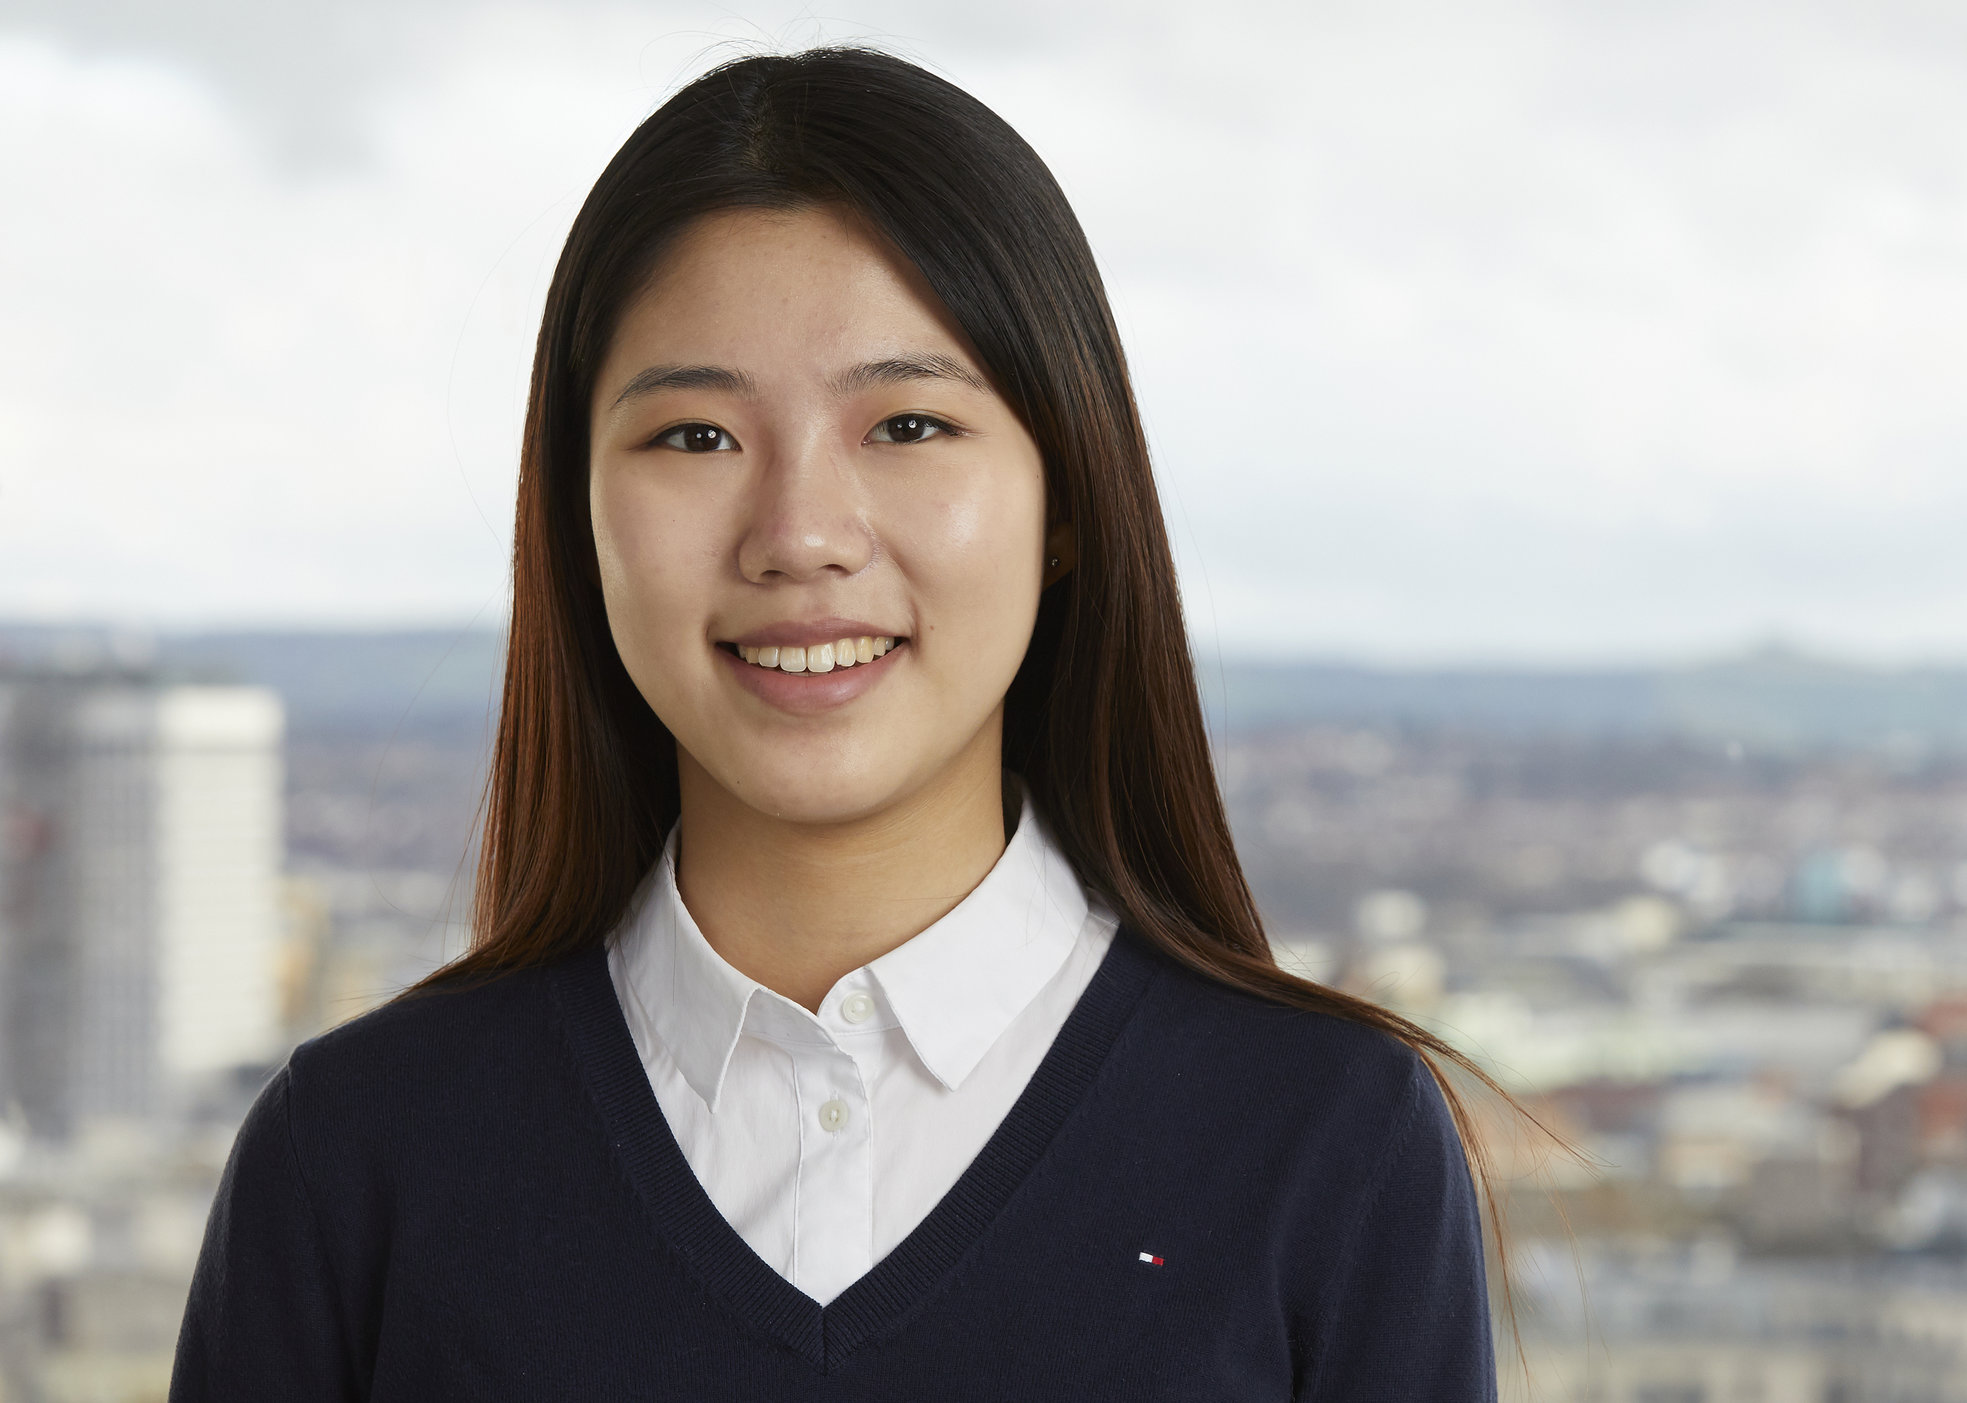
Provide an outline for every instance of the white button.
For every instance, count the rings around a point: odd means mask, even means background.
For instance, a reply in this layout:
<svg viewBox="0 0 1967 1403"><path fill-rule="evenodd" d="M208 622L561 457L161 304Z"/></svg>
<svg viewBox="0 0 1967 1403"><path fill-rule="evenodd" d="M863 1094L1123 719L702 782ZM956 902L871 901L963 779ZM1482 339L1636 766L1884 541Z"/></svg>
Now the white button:
<svg viewBox="0 0 1967 1403"><path fill-rule="evenodd" d="M864 992L855 992L844 999L840 1007L841 1016L849 1023L858 1024L867 1020L875 1012L875 1003L871 996Z"/></svg>
<svg viewBox="0 0 1967 1403"><path fill-rule="evenodd" d="M824 1102L819 1109L818 1117L821 1127L828 1132L836 1132L845 1127L849 1119L849 1108L843 1100L836 1098Z"/></svg>

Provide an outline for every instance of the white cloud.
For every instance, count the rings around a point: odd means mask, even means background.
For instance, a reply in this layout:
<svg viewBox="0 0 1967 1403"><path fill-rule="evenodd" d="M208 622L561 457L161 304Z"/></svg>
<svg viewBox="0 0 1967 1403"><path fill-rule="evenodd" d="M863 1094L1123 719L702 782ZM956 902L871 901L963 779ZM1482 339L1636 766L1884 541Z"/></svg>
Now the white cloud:
<svg viewBox="0 0 1967 1403"><path fill-rule="evenodd" d="M247 54L218 46L211 17L110 48L108 20L0 38L0 179L14 195L0 250L10 309L0 331L0 613L101 612L163 618L464 617L501 599L514 446L531 333L557 244L587 184L628 129L721 38L878 37L936 65L1007 115L1055 166L1102 256L1142 390L1196 624L1230 645L1407 655L1656 653L1719 648L1769 632L1871 654L1967 653L1967 553L1958 550L1967 418L1957 387L1967 332L1967 47L1945 10L1923 6L1575 6L1547 3L972 8L873 4L859 20L813 22L794 10L433 4L364 12L384 59L365 60L354 20L283 96L277 26Z"/></svg>

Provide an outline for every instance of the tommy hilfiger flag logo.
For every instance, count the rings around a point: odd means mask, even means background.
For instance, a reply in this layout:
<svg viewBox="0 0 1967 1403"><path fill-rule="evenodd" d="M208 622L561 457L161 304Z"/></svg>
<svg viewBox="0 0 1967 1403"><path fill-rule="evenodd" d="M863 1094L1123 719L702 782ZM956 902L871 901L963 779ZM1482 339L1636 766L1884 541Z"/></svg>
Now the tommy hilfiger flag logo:
<svg viewBox="0 0 1967 1403"><path fill-rule="evenodd" d="M1146 1252L1142 1252L1138 1254L1138 1261L1157 1267L1164 1265L1164 1258Z"/></svg>

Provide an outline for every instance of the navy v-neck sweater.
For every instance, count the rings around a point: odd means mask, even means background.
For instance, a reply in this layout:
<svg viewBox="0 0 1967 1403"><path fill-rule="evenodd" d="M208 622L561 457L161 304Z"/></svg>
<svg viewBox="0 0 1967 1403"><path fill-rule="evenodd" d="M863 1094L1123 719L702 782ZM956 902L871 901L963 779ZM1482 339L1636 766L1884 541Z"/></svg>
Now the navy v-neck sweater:
<svg viewBox="0 0 1967 1403"><path fill-rule="evenodd" d="M628 1033L599 947L548 967L395 1003L302 1045L267 1086L241 1129L212 1211L177 1350L172 1403L398 1403L674 1400L1038 1403L1042 1400L1347 1400L1488 1400L1495 1388L1477 1209L1467 1169L1440 1093L1417 1056L1384 1034L1326 1016L1283 1009L1194 977L1123 931L1013 1110L947 1196L903 1243L825 1309L772 1272L717 1213L669 1133Z"/></svg>

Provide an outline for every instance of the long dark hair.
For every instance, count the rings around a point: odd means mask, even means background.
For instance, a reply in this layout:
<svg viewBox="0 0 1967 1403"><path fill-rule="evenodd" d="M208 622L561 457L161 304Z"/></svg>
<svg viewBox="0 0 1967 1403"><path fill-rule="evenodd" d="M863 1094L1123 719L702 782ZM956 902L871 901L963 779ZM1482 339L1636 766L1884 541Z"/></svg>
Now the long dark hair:
<svg viewBox="0 0 1967 1403"><path fill-rule="evenodd" d="M1090 247L1062 192L1036 153L995 113L950 83L900 59L859 48L832 48L729 62L683 88L635 131L604 171L575 219L550 288L536 351L518 487L512 618L502 704L484 808L471 949L425 983L542 964L601 941L621 916L679 813L675 741L635 689L609 637L585 503L591 392L619 316L680 230L710 211L830 206L856 212L910 259L971 341L986 371L1043 451L1052 519L1072 525L1078 563L1043 595L1032 641L1007 698L1003 761L1023 776L1073 867L1139 937L1203 976L1274 1002L1365 1023L1414 1048L1440 1081L1495 1224L1497 1200L1474 1125L1451 1068L1504 1095L1484 1071L1433 1033L1375 1004L1283 972L1274 961L1234 847L1211 761L1165 527L1122 349Z"/></svg>

